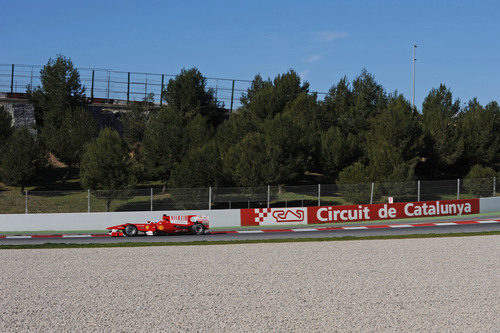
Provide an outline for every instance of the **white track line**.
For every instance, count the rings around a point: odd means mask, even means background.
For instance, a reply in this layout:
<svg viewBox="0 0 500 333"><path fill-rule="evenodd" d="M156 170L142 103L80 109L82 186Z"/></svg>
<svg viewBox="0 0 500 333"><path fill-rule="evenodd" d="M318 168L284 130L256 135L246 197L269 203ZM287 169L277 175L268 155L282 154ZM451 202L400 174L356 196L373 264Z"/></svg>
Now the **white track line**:
<svg viewBox="0 0 500 333"><path fill-rule="evenodd" d="M71 235L67 234L69 235L63 235L63 238L76 238L85 237L89 238L87 237L92 237L92 235L88 234L83 234Z"/></svg>

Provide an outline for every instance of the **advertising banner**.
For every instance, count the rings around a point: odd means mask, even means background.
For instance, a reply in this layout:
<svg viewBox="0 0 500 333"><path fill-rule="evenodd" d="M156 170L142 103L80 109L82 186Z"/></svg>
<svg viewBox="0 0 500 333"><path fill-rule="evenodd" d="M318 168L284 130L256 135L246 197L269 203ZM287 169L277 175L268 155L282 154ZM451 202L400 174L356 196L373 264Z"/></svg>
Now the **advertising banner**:
<svg viewBox="0 0 500 333"><path fill-rule="evenodd" d="M301 208L275 208L253 209L241 209L241 226L305 224L338 223L377 220L440 216L475 214L479 213L479 199L465 199L463 200L449 200L435 201L376 204L338 206L316 206Z"/></svg>
<svg viewBox="0 0 500 333"><path fill-rule="evenodd" d="M282 224L286 225L301 224L307 224L307 207L300 208L274 208L252 209L241 209L241 226L277 225Z"/></svg>

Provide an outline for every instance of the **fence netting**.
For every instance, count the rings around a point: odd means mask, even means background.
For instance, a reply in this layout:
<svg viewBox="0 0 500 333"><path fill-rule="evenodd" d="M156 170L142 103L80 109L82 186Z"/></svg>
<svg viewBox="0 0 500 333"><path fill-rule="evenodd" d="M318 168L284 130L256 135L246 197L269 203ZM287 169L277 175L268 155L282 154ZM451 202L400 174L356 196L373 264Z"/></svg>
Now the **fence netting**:
<svg viewBox="0 0 500 333"><path fill-rule="evenodd" d="M47 191L36 190L20 191L0 189L0 214L39 213L61 213L123 211L152 211L253 208L280 207L297 207L321 205L339 205L385 203L391 198L395 202L423 201L464 199L497 196L498 192L495 178L483 178L479 179L461 179L449 180L345 184L287 185L250 187L173 188L163 187L107 191L97 190Z"/></svg>

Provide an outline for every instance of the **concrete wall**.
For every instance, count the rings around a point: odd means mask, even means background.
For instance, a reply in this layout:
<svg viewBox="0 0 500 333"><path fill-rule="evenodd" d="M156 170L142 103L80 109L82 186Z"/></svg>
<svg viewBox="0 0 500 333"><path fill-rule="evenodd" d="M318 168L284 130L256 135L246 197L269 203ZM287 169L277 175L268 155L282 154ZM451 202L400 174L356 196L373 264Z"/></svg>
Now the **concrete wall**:
<svg viewBox="0 0 500 333"><path fill-rule="evenodd" d="M143 223L149 220L154 222L162 217L163 211L145 211L143 212L79 213L41 214L0 214L0 231L31 231L54 230L101 230L106 231L105 228L114 225L126 223ZM210 227L227 227L240 225L240 210L208 210L186 211L169 211L168 215L193 215L197 214L210 216Z"/></svg>
<svg viewBox="0 0 500 333"><path fill-rule="evenodd" d="M480 212L482 213L495 212L500 212L500 197L491 197L489 198L480 198Z"/></svg>
<svg viewBox="0 0 500 333"><path fill-rule="evenodd" d="M170 215L192 215L197 214L210 216L210 227L236 227L240 226L241 215L241 210L237 209L229 210L207 210L185 211L171 211L167 212L161 211L121 212L78 213L40 214L0 214L0 231L32 231L55 230L101 230L105 231L105 228L110 226L125 223L141 223L141 222L158 220L164 212ZM500 197L480 198L480 213L495 212L500 212Z"/></svg>

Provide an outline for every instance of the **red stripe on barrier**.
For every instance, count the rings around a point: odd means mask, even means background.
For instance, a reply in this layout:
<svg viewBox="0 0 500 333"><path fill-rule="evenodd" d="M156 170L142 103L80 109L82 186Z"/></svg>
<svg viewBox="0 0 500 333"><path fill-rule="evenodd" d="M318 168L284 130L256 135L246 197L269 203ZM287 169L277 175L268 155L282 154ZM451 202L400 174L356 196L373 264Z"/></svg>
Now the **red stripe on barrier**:
<svg viewBox="0 0 500 333"><path fill-rule="evenodd" d="M382 228L388 228L391 226L387 225L369 225L371 226L366 225L368 226L364 226L369 229Z"/></svg>
<svg viewBox="0 0 500 333"><path fill-rule="evenodd" d="M337 230L343 230L343 228L341 227L325 227L321 228L316 228L317 230L322 231Z"/></svg>
<svg viewBox="0 0 500 333"><path fill-rule="evenodd" d="M479 222L475 221L456 221L453 223L458 224L479 224Z"/></svg>
<svg viewBox="0 0 500 333"><path fill-rule="evenodd" d="M3 239L7 237L4 235L0 235L0 239Z"/></svg>
<svg viewBox="0 0 500 333"><path fill-rule="evenodd" d="M91 237L112 237L108 234L92 234Z"/></svg>
<svg viewBox="0 0 500 333"><path fill-rule="evenodd" d="M294 230L290 229L269 229L265 230L261 230L266 233L273 232L291 232Z"/></svg>
<svg viewBox="0 0 500 333"><path fill-rule="evenodd" d="M31 238L61 238L64 236L60 235L31 235Z"/></svg>
<svg viewBox="0 0 500 333"><path fill-rule="evenodd" d="M423 223L419 224L409 224L415 227L424 226L436 226L436 223Z"/></svg>

